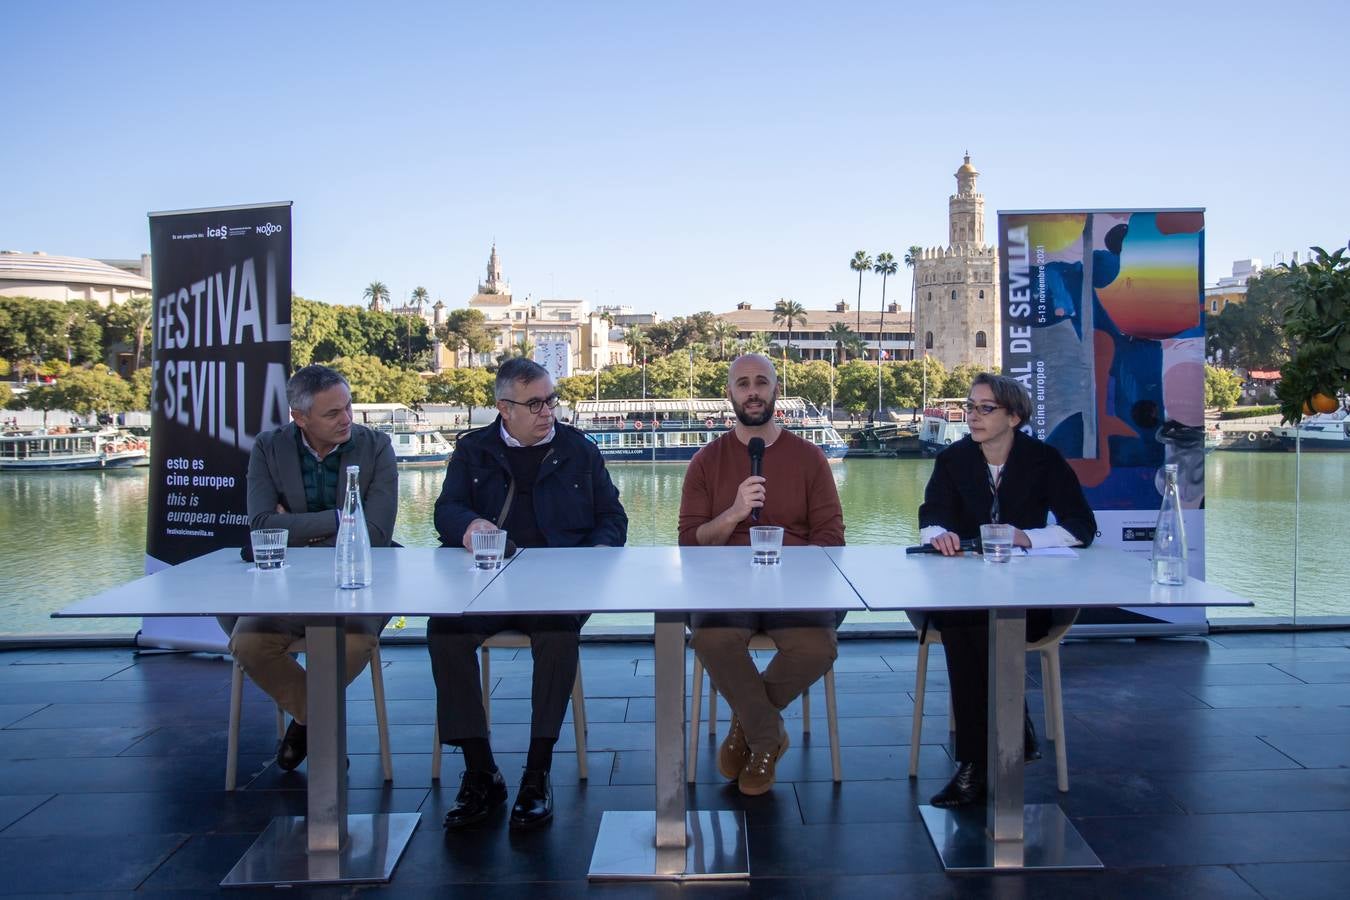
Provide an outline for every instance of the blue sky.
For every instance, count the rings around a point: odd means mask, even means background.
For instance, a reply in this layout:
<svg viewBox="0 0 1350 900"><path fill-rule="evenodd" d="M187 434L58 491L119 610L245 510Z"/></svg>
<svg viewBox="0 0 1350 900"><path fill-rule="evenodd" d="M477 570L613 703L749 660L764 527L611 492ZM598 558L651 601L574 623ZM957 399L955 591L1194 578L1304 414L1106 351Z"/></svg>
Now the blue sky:
<svg viewBox="0 0 1350 900"><path fill-rule="evenodd" d="M0 144L0 248L94 257L133 257L148 249L146 211L293 199L296 293L336 303L358 303L366 283L382 279L400 299L420 284L451 306L462 306L481 276L494 238L516 295L579 297L672 315L790 297L813 309L856 295L851 253L945 243L946 203L963 150L970 148L986 200L988 241L995 239L995 209L1206 206L1208 282L1227 274L1233 260L1350 239L1344 12L1332 3L1150 2L1099 4L713 3L88 3L7 1L0 29L7 32L0 76L8 135ZM880 278L864 282L864 305L879 304ZM888 292L905 298L910 284L903 268Z"/></svg>

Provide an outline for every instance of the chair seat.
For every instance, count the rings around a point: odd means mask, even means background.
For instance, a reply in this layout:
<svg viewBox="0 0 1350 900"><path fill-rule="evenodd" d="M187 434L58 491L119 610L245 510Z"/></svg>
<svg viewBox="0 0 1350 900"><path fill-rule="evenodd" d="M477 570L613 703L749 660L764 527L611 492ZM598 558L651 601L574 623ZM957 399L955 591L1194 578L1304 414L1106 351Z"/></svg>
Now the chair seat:
<svg viewBox="0 0 1350 900"><path fill-rule="evenodd" d="M481 692L486 721L490 725L491 718L490 695L491 678L490 673L490 649L526 649L531 646L530 635L516 630L505 630L491 636L484 641L480 649ZM579 659L577 672L572 691L572 705L579 780L588 781L588 765L586 743L587 726L581 663ZM431 776L433 781L441 780L442 750L438 721L433 732L432 771Z"/></svg>
<svg viewBox="0 0 1350 900"><path fill-rule="evenodd" d="M377 640L372 648L369 664L376 714L381 763L385 781L392 781L393 775L386 704L379 644ZM229 722L227 740L226 791L234 791L237 780L238 745L242 706L242 688L244 671L237 661L232 660ZM304 638L291 643L285 652L298 656L307 652ZM278 738L283 738L285 733L285 717L284 712L278 704L276 714Z"/></svg>

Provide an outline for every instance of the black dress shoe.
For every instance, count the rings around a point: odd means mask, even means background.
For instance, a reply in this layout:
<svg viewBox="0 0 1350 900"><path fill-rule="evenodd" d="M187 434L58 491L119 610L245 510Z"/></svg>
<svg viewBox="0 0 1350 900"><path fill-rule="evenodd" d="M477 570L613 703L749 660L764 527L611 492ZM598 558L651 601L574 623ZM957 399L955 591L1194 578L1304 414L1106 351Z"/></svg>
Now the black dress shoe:
<svg viewBox="0 0 1350 900"><path fill-rule="evenodd" d="M276 757L277 765L282 769L288 771L293 770L301 764L307 755L307 730L305 725L292 720L279 746Z"/></svg>
<svg viewBox="0 0 1350 900"><path fill-rule="evenodd" d="M1028 711L1025 715L1024 730L1024 762L1028 763L1042 758L1033 722Z"/></svg>
<svg viewBox="0 0 1350 900"><path fill-rule="evenodd" d="M986 777L983 764L968 762L960 762L954 776L944 788L930 799L931 805L942 808L954 808L982 802L986 796Z"/></svg>
<svg viewBox="0 0 1350 900"><path fill-rule="evenodd" d="M551 820L553 814L552 793L548 770L532 770L526 769L523 775L518 793L510 815L510 828L515 829L532 829L543 825Z"/></svg>
<svg viewBox="0 0 1350 900"><path fill-rule="evenodd" d="M504 778L500 771L496 770L490 773L479 771L465 771L461 776L461 785L454 804L445 817L443 824L446 829L456 829L483 821L497 808L504 804L507 794Z"/></svg>

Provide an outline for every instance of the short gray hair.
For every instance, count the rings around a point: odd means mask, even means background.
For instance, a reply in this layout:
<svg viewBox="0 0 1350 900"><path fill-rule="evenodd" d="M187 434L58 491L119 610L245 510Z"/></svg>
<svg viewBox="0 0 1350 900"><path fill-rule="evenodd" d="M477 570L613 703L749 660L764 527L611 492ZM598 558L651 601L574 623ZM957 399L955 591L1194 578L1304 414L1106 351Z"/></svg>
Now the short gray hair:
<svg viewBox="0 0 1350 900"><path fill-rule="evenodd" d="M494 400L511 399L506 397L510 384L514 382L524 386L532 383L541 378L550 377L547 369L535 362L525 357L512 357L501 364L497 371L494 390Z"/></svg>
<svg viewBox="0 0 1350 900"><path fill-rule="evenodd" d="M1031 404L1028 390L1021 382L1012 377L984 372L975 376L972 382L972 388L977 385L984 385L990 388L996 403L1020 419L1019 426L1025 424L1031 417Z"/></svg>
<svg viewBox="0 0 1350 900"><path fill-rule="evenodd" d="M350 388L349 383L342 374L331 368L313 363L296 371L287 383L286 389L288 404L291 409L304 414L308 414L313 405L315 395L340 384Z"/></svg>

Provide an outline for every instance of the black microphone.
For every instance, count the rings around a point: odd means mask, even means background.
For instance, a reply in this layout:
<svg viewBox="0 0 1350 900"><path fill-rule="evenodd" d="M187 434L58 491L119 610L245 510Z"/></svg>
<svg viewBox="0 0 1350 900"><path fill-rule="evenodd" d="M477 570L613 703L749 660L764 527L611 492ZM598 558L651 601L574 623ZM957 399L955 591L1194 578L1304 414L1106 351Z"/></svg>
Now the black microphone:
<svg viewBox="0 0 1350 900"><path fill-rule="evenodd" d="M765 447L764 439L757 437L753 437L748 441L747 448L750 460L751 476L760 476L762 472L762 464ZM759 522L761 508L757 507L752 509L751 514L752 521Z"/></svg>
<svg viewBox="0 0 1350 900"><path fill-rule="evenodd" d="M940 554L941 551L931 544L923 544L906 548L906 554ZM981 544L979 538L963 539L959 546L960 552L981 552Z"/></svg>

